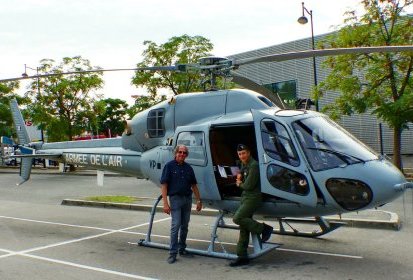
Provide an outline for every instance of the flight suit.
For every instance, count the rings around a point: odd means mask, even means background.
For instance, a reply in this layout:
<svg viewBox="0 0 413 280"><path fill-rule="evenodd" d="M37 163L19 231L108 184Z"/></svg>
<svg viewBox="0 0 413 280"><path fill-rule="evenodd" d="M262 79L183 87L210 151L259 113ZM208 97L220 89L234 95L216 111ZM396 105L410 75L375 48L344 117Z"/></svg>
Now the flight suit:
<svg viewBox="0 0 413 280"><path fill-rule="evenodd" d="M251 157L250 158L246 165L241 165L242 182L239 187L242 189L241 200L240 206L235 213L233 219L234 223L240 226L240 233L237 245L237 255L240 257L247 257L247 250L249 242L249 233L262 234L265 225L256 221L252 218L253 214L262 204L262 196L260 186L260 179L258 162Z"/></svg>

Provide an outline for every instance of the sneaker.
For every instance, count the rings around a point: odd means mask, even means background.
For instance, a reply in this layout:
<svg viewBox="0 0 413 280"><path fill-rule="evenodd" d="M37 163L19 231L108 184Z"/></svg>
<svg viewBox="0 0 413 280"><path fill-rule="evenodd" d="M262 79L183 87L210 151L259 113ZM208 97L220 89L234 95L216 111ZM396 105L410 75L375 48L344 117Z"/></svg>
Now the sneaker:
<svg viewBox="0 0 413 280"><path fill-rule="evenodd" d="M183 257L193 257L193 254L189 252L185 249L181 250L179 250L179 255Z"/></svg>
<svg viewBox="0 0 413 280"><path fill-rule="evenodd" d="M229 266L234 267L242 266L247 265L248 265L250 261L249 260L248 258L244 257L238 257L238 258L231 262L230 262Z"/></svg>
<svg viewBox="0 0 413 280"><path fill-rule="evenodd" d="M273 231L273 227L270 226L264 223L264 228L262 234L262 239L261 237L262 242L264 242L268 241Z"/></svg>
<svg viewBox="0 0 413 280"><path fill-rule="evenodd" d="M167 260L168 263L171 264L175 263L176 261L176 255L170 255Z"/></svg>

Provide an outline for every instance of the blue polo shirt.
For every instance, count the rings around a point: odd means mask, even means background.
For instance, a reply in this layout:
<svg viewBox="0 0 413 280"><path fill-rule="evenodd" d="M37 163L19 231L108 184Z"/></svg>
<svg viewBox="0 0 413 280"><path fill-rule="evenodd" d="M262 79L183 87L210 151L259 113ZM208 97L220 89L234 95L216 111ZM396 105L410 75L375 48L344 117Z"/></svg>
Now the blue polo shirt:
<svg viewBox="0 0 413 280"><path fill-rule="evenodd" d="M161 178L160 183L163 184L167 184L167 192L168 196L179 195L191 195L192 191L191 186L197 183L195 175L193 169L190 165L185 162L179 165L175 159L165 164L163 169Z"/></svg>

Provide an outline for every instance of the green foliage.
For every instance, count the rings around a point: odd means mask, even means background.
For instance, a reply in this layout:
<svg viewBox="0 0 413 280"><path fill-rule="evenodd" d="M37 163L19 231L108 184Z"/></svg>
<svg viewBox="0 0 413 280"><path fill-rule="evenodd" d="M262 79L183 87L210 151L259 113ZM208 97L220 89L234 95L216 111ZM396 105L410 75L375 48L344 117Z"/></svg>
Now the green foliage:
<svg viewBox="0 0 413 280"><path fill-rule="evenodd" d="M110 136L121 135L124 129L124 122L126 119L128 104L124 100L108 98L95 102L94 107L95 123L97 127L96 131L102 132L108 137Z"/></svg>
<svg viewBox="0 0 413 280"><path fill-rule="evenodd" d="M144 58L142 62L138 63L136 67L153 66L164 66L178 64L196 63L200 57L209 56L209 52L213 49L213 44L207 39L201 36L194 36L182 35L182 36L170 38L166 43L159 45L151 41L144 41L146 48L143 53ZM154 102L158 101L157 92L161 88L170 90L175 95L186 92L192 92L202 90L201 82L202 78L199 72L192 72L182 73L163 71L152 72L150 71L137 71L132 81L133 84L139 87L145 87L148 91L150 95L147 99L151 98Z"/></svg>
<svg viewBox="0 0 413 280"><path fill-rule="evenodd" d="M4 135L5 136L14 136L14 130L12 129L13 125L11 112L9 106L10 100L16 98L19 104L26 104L29 100L22 98L13 92L19 88L19 82L9 82L7 83L0 83L0 136Z"/></svg>
<svg viewBox="0 0 413 280"><path fill-rule="evenodd" d="M157 96L143 95L136 98L135 103L134 105L127 109L127 115L131 118L136 114L144 110L149 108L154 105L166 99L165 95L161 96Z"/></svg>
<svg viewBox="0 0 413 280"><path fill-rule="evenodd" d="M370 111L375 114L395 130L395 139L394 153L397 158L400 154L400 139L401 131L413 118L413 81L412 77L413 63L413 53L405 52L401 53L386 53L360 54L336 56L327 58L324 65L331 68L331 74L323 81L314 92L317 97L330 90L338 91L342 94L336 99L334 104L330 104L324 107L322 111L327 111L334 118L355 113ZM404 12L408 6L412 6L413 1L387 1L363 0L364 12L361 16L357 16L355 11L349 11L343 28L329 37L324 43L324 47L343 48L347 47L412 44L413 40L413 17L405 16ZM399 166L399 162L394 162Z"/></svg>
<svg viewBox="0 0 413 280"><path fill-rule="evenodd" d="M30 90L26 92L26 96L30 98L33 102L28 107L33 122L41 126L41 128L46 129L50 141L58 141L71 140L73 136L78 135L89 126L91 119L94 114L92 106L96 97L100 96L93 91L102 87L103 83L101 76L101 72L90 73L59 75L38 78L31 83ZM96 69L96 67L92 67L89 60L76 56L71 58L67 57L63 58L61 64L56 64L54 60L48 59L41 60L39 70L39 74L52 73L58 73L89 70Z"/></svg>

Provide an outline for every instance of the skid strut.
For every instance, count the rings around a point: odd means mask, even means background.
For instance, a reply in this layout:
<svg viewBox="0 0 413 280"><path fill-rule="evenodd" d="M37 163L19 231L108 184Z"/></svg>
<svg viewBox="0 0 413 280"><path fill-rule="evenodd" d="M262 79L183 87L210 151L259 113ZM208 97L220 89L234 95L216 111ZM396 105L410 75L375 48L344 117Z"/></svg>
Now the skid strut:
<svg viewBox="0 0 413 280"><path fill-rule="evenodd" d="M207 250L203 250L191 248L187 247L186 250L191 253L204 256L228 259L236 259L237 255L226 251L222 243L219 243L219 252L217 249L218 238L217 231L218 228L226 228L225 223L223 219L225 214L223 211L220 211L216 218L212 228L210 241ZM150 214L150 218L149 223L148 232L145 239L141 239L137 244L141 246L155 248L164 249L169 250L169 245L160 243L152 242L151 237L153 222L156 212L157 206L163 196L159 196L153 206ZM255 234L251 234L252 240L253 252L247 256L251 259L256 258L280 246L279 244L273 243L261 243L259 237Z"/></svg>
<svg viewBox="0 0 413 280"><path fill-rule="evenodd" d="M316 217L313 219L305 219L283 218L278 218L279 228L273 230L273 234L284 235L296 236L303 237L310 237L312 238L321 236L333 231L347 223L341 222L330 222L326 221L323 217ZM301 231L293 227L291 223L304 223L317 225L320 228L311 232L305 231ZM238 225L229 225L223 224L218 226L220 227L232 229L239 229ZM288 228L287 230L286 225Z"/></svg>

